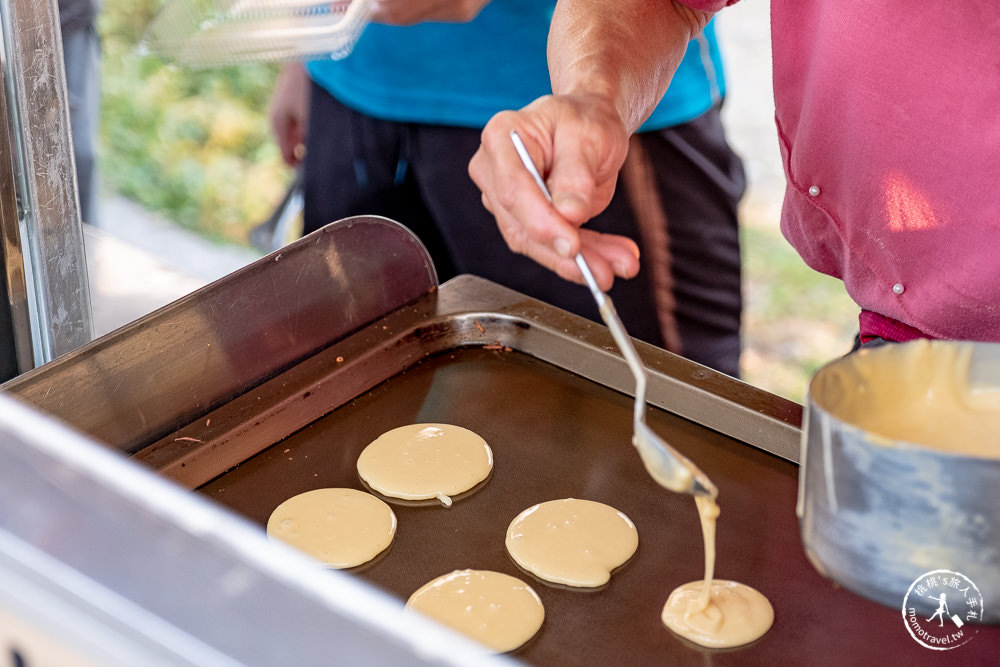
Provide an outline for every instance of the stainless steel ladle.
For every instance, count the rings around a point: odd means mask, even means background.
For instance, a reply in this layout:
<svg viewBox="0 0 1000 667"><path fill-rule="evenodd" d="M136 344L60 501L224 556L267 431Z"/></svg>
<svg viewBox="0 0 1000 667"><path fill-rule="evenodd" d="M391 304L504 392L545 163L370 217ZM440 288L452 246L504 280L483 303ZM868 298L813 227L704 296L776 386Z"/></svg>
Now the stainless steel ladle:
<svg viewBox="0 0 1000 667"><path fill-rule="evenodd" d="M575 260L598 306L600 314L626 361L635 379L635 398L633 416L633 442L647 471L655 481L668 490L700 496L717 498L717 488L698 467L659 437L647 424L645 420L647 373L624 326L619 317L610 298L599 287L583 255L578 253ZM534 164L522 140L516 131L512 131L510 136L519 157L550 203L552 199L545 183Z"/></svg>

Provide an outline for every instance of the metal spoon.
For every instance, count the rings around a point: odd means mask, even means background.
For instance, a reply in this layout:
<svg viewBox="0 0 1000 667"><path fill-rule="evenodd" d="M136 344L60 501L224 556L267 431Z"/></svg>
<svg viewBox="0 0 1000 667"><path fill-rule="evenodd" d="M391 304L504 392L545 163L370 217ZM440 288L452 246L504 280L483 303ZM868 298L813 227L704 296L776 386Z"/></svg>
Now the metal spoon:
<svg viewBox="0 0 1000 667"><path fill-rule="evenodd" d="M602 318L623 355L635 379L636 386L633 419L633 442L647 471L655 481L668 490L700 496L717 497L717 488L700 469L661 438L647 425L645 420L647 373L609 297L601 291L584 257L578 252L575 260L598 306ZM512 130L510 136L519 157L550 203L552 198L518 133Z"/></svg>

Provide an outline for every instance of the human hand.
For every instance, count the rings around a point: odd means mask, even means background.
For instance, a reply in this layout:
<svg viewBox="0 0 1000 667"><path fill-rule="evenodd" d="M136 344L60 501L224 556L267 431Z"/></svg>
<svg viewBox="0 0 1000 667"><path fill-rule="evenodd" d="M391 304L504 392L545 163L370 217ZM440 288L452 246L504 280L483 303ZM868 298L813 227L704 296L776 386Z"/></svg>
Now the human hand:
<svg viewBox="0 0 1000 667"><path fill-rule="evenodd" d="M300 164L304 155L304 146L308 125L309 97L309 77L302 63L287 63L279 73L271 99L269 109L269 115L272 131L281 152L282 158L287 165L294 168Z"/></svg>
<svg viewBox="0 0 1000 667"><path fill-rule="evenodd" d="M481 191L484 205L495 217L503 237L512 251L526 255L566 279L579 283L585 282L574 259L577 252L582 252L601 290L609 290L616 277L633 278L639 270L638 247L630 238L580 228L583 224L606 208L614 192L619 170L624 161L628 145L628 134L621 119L607 101L594 95L545 96L519 111L502 112L490 120L483 132L481 146L469 164L469 174ZM551 193L552 203L548 201L523 165L510 138L512 129L519 133Z"/></svg>
<svg viewBox="0 0 1000 667"><path fill-rule="evenodd" d="M373 0L371 21L379 23L400 26L406 26L431 21L460 23L473 20L490 0Z"/></svg>

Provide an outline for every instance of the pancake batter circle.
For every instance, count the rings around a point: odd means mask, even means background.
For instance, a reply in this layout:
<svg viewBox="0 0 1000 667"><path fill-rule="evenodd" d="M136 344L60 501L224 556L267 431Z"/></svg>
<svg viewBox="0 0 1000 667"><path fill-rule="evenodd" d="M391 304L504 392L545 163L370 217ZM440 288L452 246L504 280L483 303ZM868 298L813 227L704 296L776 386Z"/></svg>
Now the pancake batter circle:
<svg viewBox="0 0 1000 667"><path fill-rule="evenodd" d="M625 514L614 508L599 502L569 498L540 503L525 510L512 521L508 528L505 542L509 554L522 568L546 581L575 587L592 588L604 585L609 581L612 571L630 559L638 547L638 535L635 526Z"/></svg>
<svg viewBox="0 0 1000 667"><path fill-rule="evenodd" d="M679 587L671 593L663 609L661 619L668 628L677 634L700 645L712 648L729 648L747 644L764 635L772 626L774 615L773 608L767 598L754 588L734 581L715 579L711 582L709 598L705 607L700 604L705 585L705 580L690 582Z"/></svg>
<svg viewBox="0 0 1000 667"><path fill-rule="evenodd" d="M511 651L523 645L537 633L544 621L544 608L540 599L532 588L517 578L498 572L486 570L465 569L454 571L430 581L411 595L406 604L406 609L420 612L487 647L493 652L500 653Z"/></svg>
<svg viewBox="0 0 1000 667"><path fill-rule="evenodd" d="M385 550L393 539L397 525L396 516L385 502L368 493L348 488L323 488L299 494L284 501L270 515L266 529L269 537L280 540L319 560L326 566L337 569L351 568L367 562Z"/></svg>
<svg viewBox="0 0 1000 667"><path fill-rule="evenodd" d="M361 478L370 488L384 496L406 500L423 500L437 498L446 506L451 506L453 496L470 490L488 477L493 467L492 450L483 438L470 430L450 424L418 423L395 428L381 435L363 450L357 461L357 469Z"/></svg>

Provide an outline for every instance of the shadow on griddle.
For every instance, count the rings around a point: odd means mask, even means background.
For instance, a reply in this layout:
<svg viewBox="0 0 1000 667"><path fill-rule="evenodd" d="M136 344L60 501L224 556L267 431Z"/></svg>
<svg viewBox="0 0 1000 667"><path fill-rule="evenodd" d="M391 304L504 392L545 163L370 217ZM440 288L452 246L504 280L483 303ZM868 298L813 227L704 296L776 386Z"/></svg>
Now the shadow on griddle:
<svg viewBox="0 0 1000 667"><path fill-rule="evenodd" d="M668 632L681 644L687 649L703 654L707 657L717 654L734 653L743 651L758 644L769 634L770 630L759 638L751 642L734 647L718 648L704 646L683 637L674 632L664 625L663 627L664 631Z"/></svg>
<svg viewBox="0 0 1000 667"><path fill-rule="evenodd" d="M547 616L545 616L540 627L529 639L519 646L509 651L504 652L499 655L510 656L516 658L519 654L530 649L538 640L538 639L544 632L546 627L549 623ZM441 623L441 621L432 617L426 615L406 605L406 612L420 614L436 622ZM498 653L484 646L484 649L487 653L496 655ZM452 630L459 632L456 628L452 628Z"/></svg>
<svg viewBox="0 0 1000 667"><path fill-rule="evenodd" d="M358 574L376 565L386 558L392 549L395 539L381 552L371 559L359 565L349 568L339 568L329 567L326 569L336 570L350 574Z"/></svg>
<svg viewBox="0 0 1000 667"><path fill-rule="evenodd" d="M363 479L359 476L358 478L364 490L368 492L387 503L403 507L437 507L447 509L452 507L444 505L438 498L434 498L415 500L410 500L393 497L385 495L374 489ZM453 505L473 495L485 487L489 482L493 475L492 468L489 474L484 480L468 490L450 497Z"/></svg>
<svg viewBox="0 0 1000 667"><path fill-rule="evenodd" d="M587 587L573 586L546 580L525 568L516 561L506 549L504 550L511 563L522 573L530 578L534 581L547 587L562 590L585 594L601 592L607 589L611 584L617 573L624 569L633 561L638 550L626 561L611 571L608 582L599 586L593 587Z"/></svg>
<svg viewBox="0 0 1000 667"><path fill-rule="evenodd" d="M537 642L539 637L544 633L549 622L547 616L542 619L543 620L542 624L532 637L528 639L525 643L513 650L502 654L516 658L521 653L530 649Z"/></svg>

